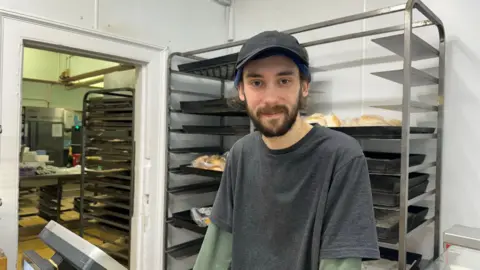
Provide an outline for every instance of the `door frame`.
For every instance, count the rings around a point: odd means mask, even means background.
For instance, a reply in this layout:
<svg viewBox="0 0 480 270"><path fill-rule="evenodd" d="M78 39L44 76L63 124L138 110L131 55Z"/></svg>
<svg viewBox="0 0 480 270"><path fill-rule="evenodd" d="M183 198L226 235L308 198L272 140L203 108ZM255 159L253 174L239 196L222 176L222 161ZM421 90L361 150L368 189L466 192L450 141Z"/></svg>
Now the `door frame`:
<svg viewBox="0 0 480 270"><path fill-rule="evenodd" d="M162 265L164 260L164 236L165 224L164 217L166 161L166 138L167 118L165 109L167 105L167 71L168 49L145 44L96 31L84 29L0 9L0 124L3 131L0 135L0 247L6 253L8 260L8 269L16 269L18 246L19 157L20 140L23 51L24 46L63 52L74 52L83 56L92 57L113 61L130 63L137 65L137 80L135 98L135 107L138 108L135 114L135 175L134 214L132 219L130 269L155 269Z"/></svg>

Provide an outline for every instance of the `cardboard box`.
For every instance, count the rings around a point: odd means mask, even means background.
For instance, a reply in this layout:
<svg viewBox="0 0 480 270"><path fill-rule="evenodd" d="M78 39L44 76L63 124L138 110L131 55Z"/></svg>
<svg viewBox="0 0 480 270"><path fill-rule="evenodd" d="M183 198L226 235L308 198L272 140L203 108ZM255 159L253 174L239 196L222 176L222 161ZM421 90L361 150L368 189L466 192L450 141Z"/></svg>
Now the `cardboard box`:
<svg viewBox="0 0 480 270"><path fill-rule="evenodd" d="M7 258L2 249L0 249L0 270L7 270Z"/></svg>

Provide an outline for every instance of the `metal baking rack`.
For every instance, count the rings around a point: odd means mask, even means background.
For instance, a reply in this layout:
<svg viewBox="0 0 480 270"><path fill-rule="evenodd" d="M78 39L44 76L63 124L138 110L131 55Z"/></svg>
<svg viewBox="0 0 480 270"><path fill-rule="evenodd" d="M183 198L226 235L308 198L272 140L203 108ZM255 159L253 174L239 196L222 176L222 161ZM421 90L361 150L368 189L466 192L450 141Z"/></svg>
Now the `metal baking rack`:
<svg viewBox="0 0 480 270"><path fill-rule="evenodd" d="M373 193L386 205L375 205L378 226L380 249L382 258L398 261L398 269L404 270L408 267L423 265L429 262L421 261L423 255L407 252L407 243L410 232L419 230L434 222L433 261L439 256L440 244L441 167L442 153L443 113L445 65L445 35L443 23L424 3L418 0L409 0L404 4L392 6L316 23L284 31L290 34L295 34L397 13L404 13L404 21L397 25L335 36L303 43L304 48L347 40L382 35L382 37L375 37L372 42L403 58L403 69L375 72L371 75L403 85L403 96L401 104L372 106L383 109L402 111L402 126L394 127L341 127L336 129L360 140L374 140L379 143L391 141L400 141L399 154L392 153L388 156L381 156L377 153L366 153L372 180ZM233 78L233 71L237 54L235 53L211 59L205 59L198 56L211 52L241 46L246 40L237 41L201 49L172 54L171 58L178 56L189 59L188 63L178 65L178 70L170 69L170 75L175 74L224 82ZM411 140L436 140L437 148L435 161L425 162L425 156L411 154L410 145ZM412 87L438 85L438 104L427 104L411 100ZM410 120L411 113L422 112L437 111L437 127L411 127ZM435 48L418 36L412 33L412 29L431 27L438 29L439 48ZM434 76L424 71L412 67L412 62L426 59L438 59L438 76ZM427 208L414 205L434 195L435 202L434 217L426 217ZM425 178L429 175L422 172L430 168L436 168L434 190L425 191ZM184 248L192 252L201 240L186 243ZM413 11L419 11L427 20L413 21ZM182 251L181 245L173 249L166 249L172 252ZM374 182L385 181L387 185L374 186ZM165 269L174 269L167 265Z"/></svg>
<svg viewBox="0 0 480 270"><path fill-rule="evenodd" d="M165 247L167 258L164 265L165 269L189 269L193 267L192 262L200 248L206 228L197 226L190 215L190 208L195 207L207 207L212 205L216 193L219 187L222 172L194 167L190 163L197 157L203 155L222 155L227 149L225 142L250 133L249 121L243 103L235 98L226 97L227 82L222 79L231 80L234 68L221 66L235 61L236 57L228 56L221 58L219 63L219 59L215 59L210 63L197 63L173 53L169 61L169 104L168 113L170 121L168 135L169 141L167 166L169 170L167 175L168 185L166 192L166 221L167 225ZM182 76L197 79L202 78L198 84L193 84L186 89L178 90L173 80L180 80ZM198 89L206 77L206 84L211 82L215 83L215 89L209 88L204 92ZM189 73L183 72L183 64L176 66L173 61L191 61L187 66ZM210 71L202 70L205 64L209 65ZM229 122L233 118L245 120Z"/></svg>
<svg viewBox="0 0 480 270"><path fill-rule="evenodd" d="M94 237L104 242L99 247L128 267L129 263L130 246L131 218L133 214L134 192L134 89L126 88L112 89L89 91L84 95L82 125L82 154L81 163L82 167L80 187L81 188L80 197L75 199L75 207L80 213L80 235ZM93 224L101 233L92 233L85 228ZM92 195L87 196L86 192Z"/></svg>

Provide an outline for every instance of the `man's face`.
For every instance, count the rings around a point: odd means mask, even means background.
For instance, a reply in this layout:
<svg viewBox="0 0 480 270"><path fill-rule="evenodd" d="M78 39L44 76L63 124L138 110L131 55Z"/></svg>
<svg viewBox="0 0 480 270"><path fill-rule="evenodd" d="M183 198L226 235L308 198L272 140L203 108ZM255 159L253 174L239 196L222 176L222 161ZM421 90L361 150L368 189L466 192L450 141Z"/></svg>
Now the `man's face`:
<svg viewBox="0 0 480 270"><path fill-rule="evenodd" d="M246 64L243 70L243 75L242 82L239 86L239 98L246 103L247 111L255 126L265 137L275 137L282 136L289 131L297 119L298 115L301 98L308 96L308 83L300 81L299 71L297 66L290 58L283 56L273 56L251 61Z"/></svg>

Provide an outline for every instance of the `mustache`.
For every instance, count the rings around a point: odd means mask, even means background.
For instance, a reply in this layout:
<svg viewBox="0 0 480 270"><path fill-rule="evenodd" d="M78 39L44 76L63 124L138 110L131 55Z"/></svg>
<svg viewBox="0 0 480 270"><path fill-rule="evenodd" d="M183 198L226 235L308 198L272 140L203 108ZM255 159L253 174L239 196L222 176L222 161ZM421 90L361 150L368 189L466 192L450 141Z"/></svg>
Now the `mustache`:
<svg viewBox="0 0 480 270"><path fill-rule="evenodd" d="M259 109L257 112L257 116L264 114L269 114L284 113L288 113L288 109L286 106L282 105L274 105L276 106L271 106Z"/></svg>

